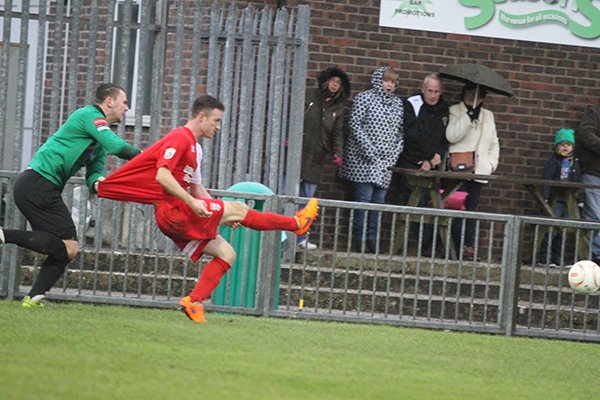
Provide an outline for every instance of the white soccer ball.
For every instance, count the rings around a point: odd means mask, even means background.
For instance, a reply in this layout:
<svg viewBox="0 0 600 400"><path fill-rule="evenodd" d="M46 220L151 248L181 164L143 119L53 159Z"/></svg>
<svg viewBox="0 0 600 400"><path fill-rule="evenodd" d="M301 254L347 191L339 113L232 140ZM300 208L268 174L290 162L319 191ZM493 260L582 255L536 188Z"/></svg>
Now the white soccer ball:
<svg viewBox="0 0 600 400"><path fill-rule="evenodd" d="M592 261L587 260L577 261L570 269L568 277L569 284L573 291L580 294L590 294L596 292L600 287L600 267Z"/></svg>

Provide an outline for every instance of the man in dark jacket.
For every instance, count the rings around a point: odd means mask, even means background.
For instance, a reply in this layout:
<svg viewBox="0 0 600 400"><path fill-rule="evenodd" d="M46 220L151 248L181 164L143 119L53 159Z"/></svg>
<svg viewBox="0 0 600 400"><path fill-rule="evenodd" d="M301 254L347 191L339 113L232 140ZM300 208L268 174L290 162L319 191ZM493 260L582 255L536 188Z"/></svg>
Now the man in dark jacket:
<svg viewBox="0 0 600 400"><path fill-rule="evenodd" d="M600 106L588 106L583 116L579 127L575 133L575 139L577 143L576 151L576 155L579 159L581 169L583 173L582 182L589 184L600 184L600 164L598 161L600 158ZM586 189L584 195L584 207L582 213L584 219L600 221L600 189ZM595 263L600 263L600 233L593 239L592 250L592 256Z"/></svg>
<svg viewBox="0 0 600 400"><path fill-rule="evenodd" d="M344 143L343 134L344 120L346 112L345 101L350 97L350 82L345 72L339 68L333 67L319 73L317 81L319 85L315 88L307 88L305 103L304 132L302 154L301 177L299 196L312 198L323 175L323 169L325 164L331 162L339 167L342 163L343 147ZM297 241L298 245L303 248L313 249L317 246L308 242L305 236L298 236Z"/></svg>
<svg viewBox="0 0 600 400"><path fill-rule="evenodd" d="M398 161L397 166L403 168L430 170L440 167L448 146L445 133L449 117L449 108L442 96L442 82L437 74L431 73L424 78L423 85L420 93L406 99L404 103L405 144L404 149ZM408 200L412 190L404 176L399 176L400 192L405 205Z"/></svg>
<svg viewBox="0 0 600 400"><path fill-rule="evenodd" d="M405 147L397 163L397 167L427 170L441 168L443 160L448 148L448 143L446 139L446 128L449 118L449 108L442 96L442 83L440 77L434 73L430 73L424 78L421 92L404 100L405 142ZM397 180L402 204L407 204L413 190L404 175L398 173ZM424 253L429 253L433 240L433 226L428 224L424 227L422 248ZM429 200L429 195L423 195L420 201L421 206L425 206ZM416 224L412 226L414 235L418 235L419 228Z"/></svg>

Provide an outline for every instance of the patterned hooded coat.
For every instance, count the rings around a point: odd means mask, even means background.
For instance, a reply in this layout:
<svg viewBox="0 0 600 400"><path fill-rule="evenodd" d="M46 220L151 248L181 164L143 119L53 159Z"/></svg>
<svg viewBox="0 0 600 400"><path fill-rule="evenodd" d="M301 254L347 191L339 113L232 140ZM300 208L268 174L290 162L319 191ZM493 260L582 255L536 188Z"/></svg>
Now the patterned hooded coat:
<svg viewBox="0 0 600 400"><path fill-rule="evenodd" d="M347 143L343 164L339 172L340 177L353 182L364 183L369 183L384 189L389 189L392 173L388 168L395 166L397 160L403 149L403 101L393 93L385 93L383 86L383 74L389 67L380 67L372 74L372 88L357 95L354 100L351 112L349 125L351 130Z"/></svg>

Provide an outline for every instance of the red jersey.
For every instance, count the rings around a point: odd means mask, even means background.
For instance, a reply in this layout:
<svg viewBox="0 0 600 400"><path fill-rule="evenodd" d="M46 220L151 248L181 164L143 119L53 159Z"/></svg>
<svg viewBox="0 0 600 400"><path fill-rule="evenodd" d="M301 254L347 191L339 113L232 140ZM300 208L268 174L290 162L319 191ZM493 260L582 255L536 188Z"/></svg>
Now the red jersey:
<svg viewBox="0 0 600 400"><path fill-rule="evenodd" d="M198 166L196 146L196 139L191 131L183 126L174 129L158 141L128 162L108 177L104 181L99 183L98 196L116 200L152 204L171 200L175 197L166 191L162 185L156 181L156 174L158 169L164 166L168 167L173 176L182 187L187 190Z"/></svg>

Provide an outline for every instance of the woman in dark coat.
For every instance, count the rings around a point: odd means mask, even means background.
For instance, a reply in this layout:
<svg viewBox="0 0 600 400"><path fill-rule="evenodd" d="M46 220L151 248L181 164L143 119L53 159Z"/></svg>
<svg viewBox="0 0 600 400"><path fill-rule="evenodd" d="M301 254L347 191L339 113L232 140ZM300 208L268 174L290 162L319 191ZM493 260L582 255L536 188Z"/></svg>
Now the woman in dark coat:
<svg viewBox="0 0 600 400"><path fill-rule="evenodd" d="M313 197L323 174L323 169L326 163L332 162L339 167L342 163L342 158L344 141L343 136L344 119L346 112L345 101L350 97L350 82L345 72L339 68L333 67L319 73L317 80L318 84L317 88L308 88L306 92L305 103L304 132L302 154L301 179L299 196L304 197ZM298 246L313 249L317 246L308 242L305 236L298 236Z"/></svg>

